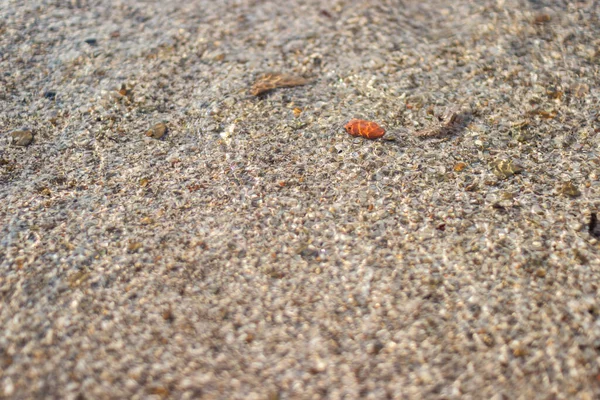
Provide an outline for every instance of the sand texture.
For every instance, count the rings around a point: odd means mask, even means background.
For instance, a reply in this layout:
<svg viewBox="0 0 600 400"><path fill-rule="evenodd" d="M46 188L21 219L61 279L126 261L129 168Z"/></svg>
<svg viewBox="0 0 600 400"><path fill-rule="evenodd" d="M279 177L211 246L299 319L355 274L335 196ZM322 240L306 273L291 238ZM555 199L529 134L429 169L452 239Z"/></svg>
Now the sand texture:
<svg viewBox="0 0 600 400"><path fill-rule="evenodd" d="M600 6L598 1L518 0L477 1L155 0L0 0L0 398L29 399L599 399L600 391L600 227L589 231L593 213L600 213ZM372 120L387 131L375 141L349 135L343 128L352 119Z"/></svg>

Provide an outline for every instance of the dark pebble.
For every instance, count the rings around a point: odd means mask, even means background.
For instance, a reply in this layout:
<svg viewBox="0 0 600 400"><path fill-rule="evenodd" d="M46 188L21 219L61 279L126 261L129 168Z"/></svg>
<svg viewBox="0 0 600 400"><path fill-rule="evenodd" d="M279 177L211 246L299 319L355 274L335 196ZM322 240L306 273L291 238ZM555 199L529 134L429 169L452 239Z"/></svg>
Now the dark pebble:
<svg viewBox="0 0 600 400"><path fill-rule="evenodd" d="M597 238L600 238L600 225L598 222L597 214L595 213L591 213L590 221L588 226L590 235L591 235Z"/></svg>
<svg viewBox="0 0 600 400"><path fill-rule="evenodd" d="M56 92L54 91L46 91L45 93L44 91L43 97L50 100L55 100L56 96Z"/></svg>

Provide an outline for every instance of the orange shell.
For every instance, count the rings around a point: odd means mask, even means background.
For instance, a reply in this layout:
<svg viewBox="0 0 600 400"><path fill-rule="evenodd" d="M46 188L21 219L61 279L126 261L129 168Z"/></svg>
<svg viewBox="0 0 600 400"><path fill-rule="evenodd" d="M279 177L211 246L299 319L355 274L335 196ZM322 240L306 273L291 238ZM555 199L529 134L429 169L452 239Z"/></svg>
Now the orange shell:
<svg viewBox="0 0 600 400"><path fill-rule="evenodd" d="M361 136L367 139L376 139L381 137L385 135L385 130L376 123L375 122L357 119L351 119L344 127L346 132L353 136Z"/></svg>

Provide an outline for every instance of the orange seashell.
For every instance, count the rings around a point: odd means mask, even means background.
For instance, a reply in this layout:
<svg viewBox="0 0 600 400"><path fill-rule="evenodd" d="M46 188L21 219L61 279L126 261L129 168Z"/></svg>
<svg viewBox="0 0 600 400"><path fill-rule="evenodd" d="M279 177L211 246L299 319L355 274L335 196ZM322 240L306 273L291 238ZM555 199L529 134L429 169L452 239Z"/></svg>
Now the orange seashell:
<svg viewBox="0 0 600 400"><path fill-rule="evenodd" d="M376 123L375 122L357 119L351 119L344 127L346 132L353 136L359 136L363 137L367 139L376 139L381 137L385 135L385 130Z"/></svg>

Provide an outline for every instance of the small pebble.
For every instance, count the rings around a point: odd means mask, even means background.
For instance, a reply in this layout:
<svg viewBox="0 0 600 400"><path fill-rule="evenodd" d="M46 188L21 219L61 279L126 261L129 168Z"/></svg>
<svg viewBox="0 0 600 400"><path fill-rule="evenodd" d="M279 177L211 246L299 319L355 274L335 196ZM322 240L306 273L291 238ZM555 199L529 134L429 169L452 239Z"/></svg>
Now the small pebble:
<svg viewBox="0 0 600 400"><path fill-rule="evenodd" d="M4 395L9 396L13 395L15 387L12 381L12 379L8 378L5 381L4 386L4 390L3 388Z"/></svg>
<svg viewBox="0 0 600 400"><path fill-rule="evenodd" d="M575 85L573 91L576 97L581 98L585 97L588 94L590 90L589 85L588 85L584 83L580 83Z"/></svg>
<svg viewBox="0 0 600 400"><path fill-rule="evenodd" d="M171 308L170 307L162 311L162 318L166 321L172 322L174 320L174 316Z"/></svg>
<svg viewBox="0 0 600 400"><path fill-rule="evenodd" d="M591 213L590 220L589 224L588 225L589 232L593 237L600 238L600 224L598 224L598 220L597 215L596 213Z"/></svg>
<svg viewBox="0 0 600 400"><path fill-rule="evenodd" d="M536 15L535 15L533 19L533 23L537 25L540 25L548 23L551 21L551 17L549 14L541 13Z"/></svg>
<svg viewBox="0 0 600 400"><path fill-rule="evenodd" d="M535 273L536 276L542 278L546 276L546 270L542 268L538 268Z"/></svg>
<svg viewBox="0 0 600 400"><path fill-rule="evenodd" d="M327 365L324 361L320 359L316 359L313 364L309 371L313 374L315 374L320 373L325 371L327 367Z"/></svg>
<svg viewBox="0 0 600 400"><path fill-rule="evenodd" d="M24 147L29 145L33 140L33 135L32 131L28 129L23 129L25 130L21 130L13 131L11 134L12 140L12 144L16 146L22 146Z"/></svg>
<svg viewBox="0 0 600 400"><path fill-rule="evenodd" d="M132 253L136 252L143 247L143 244L141 242L133 241L130 240L130 241L127 246L127 249L128 253Z"/></svg>
<svg viewBox="0 0 600 400"><path fill-rule="evenodd" d="M515 164L512 160L500 160L492 165L492 171L498 178L505 179L523 171L523 168L519 165Z"/></svg>
<svg viewBox="0 0 600 400"><path fill-rule="evenodd" d="M544 212L542 208L537 204L534 204L532 207L532 213L540 215L544 214Z"/></svg>
<svg viewBox="0 0 600 400"><path fill-rule="evenodd" d="M571 182L565 182L560 186L559 191L560 193L570 197L577 197L581 195L581 193L577 187Z"/></svg>
<svg viewBox="0 0 600 400"><path fill-rule="evenodd" d="M91 46L96 46L97 44L97 40L94 38L88 38L90 39L86 39L85 42L86 43Z"/></svg>
<svg viewBox="0 0 600 400"><path fill-rule="evenodd" d="M162 123L158 123L152 127L147 131L145 135L152 138L156 139L160 139L164 136L167 131L167 128L165 124L161 122Z"/></svg>

